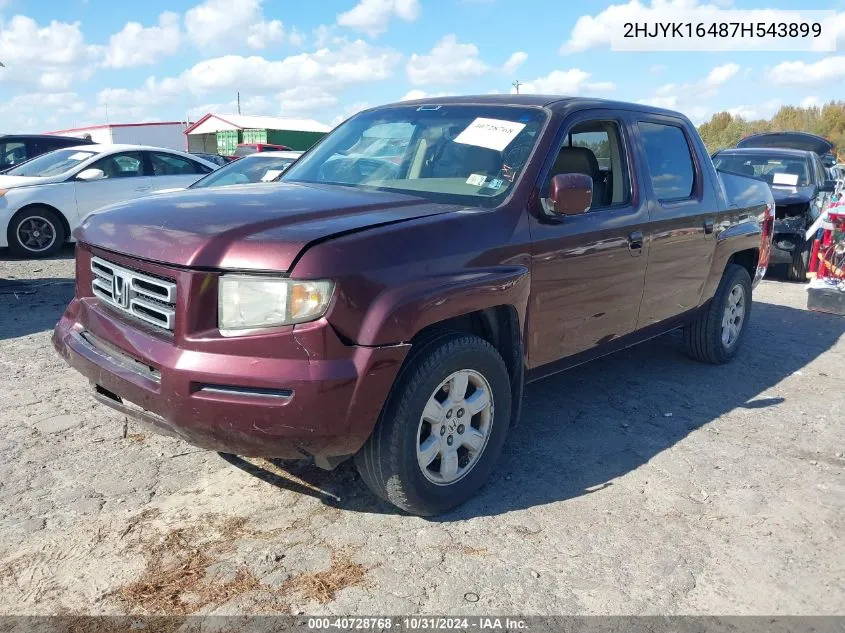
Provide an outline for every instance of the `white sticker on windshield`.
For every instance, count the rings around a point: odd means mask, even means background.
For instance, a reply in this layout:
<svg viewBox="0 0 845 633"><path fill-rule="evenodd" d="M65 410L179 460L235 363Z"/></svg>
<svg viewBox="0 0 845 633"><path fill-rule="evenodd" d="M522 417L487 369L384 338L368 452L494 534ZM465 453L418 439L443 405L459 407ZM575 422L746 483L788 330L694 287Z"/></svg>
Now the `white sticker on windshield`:
<svg viewBox="0 0 845 633"><path fill-rule="evenodd" d="M779 185L796 186L798 182L798 175L794 174L782 173L774 173L773 176L773 184Z"/></svg>
<svg viewBox="0 0 845 633"><path fill-rule="evenodd" d="M486 181L486 176L479 174L471 174L466 181L466 184L477 186L483 186Z"/></svg>
<svg viewBox="0 0 845 633"><path fill-rule="evenodd" d="M502 120L483 118L477 118L453 140L458 143L467 144L499 151L503 151L510 143L524 128L526 124Z"/></svg>
<svg viewBox="0 0 845 633"><path fill-rule="evenodd" d="M271 169L267 170L261 179L262 182L269 182L275 180L278 176L282 174L284 170L278 169Z"/></svg>
<svg viewBox="0 0 845 633"><path fill-rule="evenodd" d="M500 179L496 178L491 180L487 187L491 189L498 190L502 187L504 183L502 179Z"/></svg>
<svg viewBox="0 0 845 633"><path fill-rule="evenodd" d="M92 153L84 152L78 152L69 156L69 160L77 161L81 161L85 160L89 158L94 155Z"/></svg>

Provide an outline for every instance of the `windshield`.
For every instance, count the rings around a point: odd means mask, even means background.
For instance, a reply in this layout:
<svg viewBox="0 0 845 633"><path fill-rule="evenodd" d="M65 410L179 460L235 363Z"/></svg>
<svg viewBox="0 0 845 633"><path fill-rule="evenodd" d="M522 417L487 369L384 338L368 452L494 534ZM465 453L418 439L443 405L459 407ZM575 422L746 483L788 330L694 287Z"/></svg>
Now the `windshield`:
<svg viewBox="0 0 845 633"><path fill-rule="evenodd" d="M525 167L547 115L540 109L498 106L456 105L432 105L428 106L399 106L360 114L340 126L282 176L283 181L333 184L406 193L442 202L480 206L496 206L505 197Z"/></svg>
<svg viewBox="0 0 845 633"><path fill-rule="evenodd" d="M262 182L269 182L275 180L294 162L296 158L289 157L269 156L261 154L256 154L228 164L211 173L190 186L191 189L235 185Z"/></svg>
<svg viewBox="0 0 845 633"><path fill-rule="evenodd" d="M7 171L4 175L35 177L45 177L61 175L69 171L95 155L95 152L67 149L62 149L51 152L35 158Z"/></svg>
<svg viewBox="0 0 845 633"><path fill-rule="evenodd" d="M809 170L807 160L803 158L786 156L732 153L728 154L724 153L715 155L714 162L717 169L744 175L755 176L765 180L770 186L806 186L809 182Z"/></svg>

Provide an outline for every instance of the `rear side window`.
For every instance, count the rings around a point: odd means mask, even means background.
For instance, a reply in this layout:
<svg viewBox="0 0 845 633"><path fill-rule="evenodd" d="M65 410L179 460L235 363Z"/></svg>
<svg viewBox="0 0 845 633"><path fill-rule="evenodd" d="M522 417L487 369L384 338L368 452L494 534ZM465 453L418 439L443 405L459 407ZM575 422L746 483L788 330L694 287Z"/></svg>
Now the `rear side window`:
<svg viewBox="0 0 845 633"><path fill-rule="evenodd" d="M638 126L643 142L649 171L654 191L658 199L664 201L690 198L693 190L695 172L688 142L681 128L675 126L648 122L639 122Z"/></svg>
<svg viewBox="0 0 845 633"><path fill-rule="evenodd" d="M211 172L210 170L199 163L193 161L176 155L153 152L151 158L154 176L191 175L197 175Z"/></svg>

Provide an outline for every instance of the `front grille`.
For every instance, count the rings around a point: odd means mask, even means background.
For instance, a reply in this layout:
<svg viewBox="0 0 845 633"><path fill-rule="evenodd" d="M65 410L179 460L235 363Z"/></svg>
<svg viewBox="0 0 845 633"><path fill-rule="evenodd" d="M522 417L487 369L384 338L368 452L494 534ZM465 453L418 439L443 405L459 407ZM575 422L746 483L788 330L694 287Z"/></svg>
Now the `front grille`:
<svg viewBox="0 0 845 633"><path fill-rule="evenodd" d="M149 324L172 331L174 327L176 295L176 284L172 281L125 268L94 256L91 261L92 281L92 293L108 305Z"/></svg>

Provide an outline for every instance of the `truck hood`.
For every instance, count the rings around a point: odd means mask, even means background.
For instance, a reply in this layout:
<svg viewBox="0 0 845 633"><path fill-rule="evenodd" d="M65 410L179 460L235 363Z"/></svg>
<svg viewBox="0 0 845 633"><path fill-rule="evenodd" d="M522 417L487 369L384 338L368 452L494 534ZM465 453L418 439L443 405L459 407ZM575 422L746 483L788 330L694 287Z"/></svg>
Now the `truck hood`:
<svg viewBox="0 0 845 633"><path fill-rule="evenodd" d="M288 271L296 257L309 243L371 227L454 211L462 207L435 203L412 196L337 186L284 183L268 183L193 190L146 197L101 209L87 216L75 234L78 241L100 248L143 259L181 266L219 269Z"/></svg>
<svg viewBox="0 0 845 633"><path fill-rule="evenodd" d="M794 187L775 186L771 188L775 204L779 206L806 203L812 200L815 195L814 186Z"/></svg>

